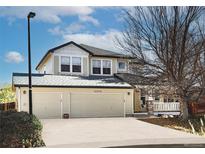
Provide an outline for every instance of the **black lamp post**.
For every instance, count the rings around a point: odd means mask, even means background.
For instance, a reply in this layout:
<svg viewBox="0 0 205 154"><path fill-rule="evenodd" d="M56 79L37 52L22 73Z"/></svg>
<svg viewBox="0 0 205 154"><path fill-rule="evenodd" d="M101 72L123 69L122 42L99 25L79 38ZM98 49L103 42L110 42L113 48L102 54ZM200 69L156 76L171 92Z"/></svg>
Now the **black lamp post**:
<svg viewBox="0 0 205 154"><path fill-rule="evenodd" d="M35 17L35 13L33 12L29 12L28 17L27 15L28 25L28 65L29 79L28 77L29 81L29 114L33 114L32 109L32 82L31 75L32 77L31 70L31 54L30 39L30 18L34 18Z"/></svg>

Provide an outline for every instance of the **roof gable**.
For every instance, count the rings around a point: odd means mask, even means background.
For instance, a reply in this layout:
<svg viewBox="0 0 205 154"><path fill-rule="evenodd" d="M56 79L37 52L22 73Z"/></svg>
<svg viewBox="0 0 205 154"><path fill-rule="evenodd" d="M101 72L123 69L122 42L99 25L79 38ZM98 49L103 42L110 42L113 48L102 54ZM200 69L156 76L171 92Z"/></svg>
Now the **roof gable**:
<svg viewBox="0 0 205 154"><path fill-rule="evenodd" d="M60 45L49 50L48 51L40 61L37 66L36 69L38 69L38 68L44 60L50 53L54 53L54 51L55 51L62 48L67 46L71 44L81 49L89 54L93 56L105 57L118 58L122 58L126 57L125 55L116 53L111 51L98 48L82 44L80 44L80 45L72 41L69 42L61 45Z"/></svg>
<svg viewBox="0 0 205 154"><path fill-rule="evenodd" d="M93 55L91 52L86 49L82 47L76 43L72 41L69 42L64 44L63 44L53 48L49 49L47 52L40 61L36 67L36 71L38 68L44 60L49 54L54 53L54 51L55 51L62 48L72 44L77 47L83 50L89 54Z"/></svg>
<svg viewBox="0 0 205 154"><path fill-rule="evenodd" d="M53 53L55 54L62 55L72 55L83 56L87 56L91 54L86 51L82 49L75 45L71 44L68 45L55 50L54 51Z"/></svg>

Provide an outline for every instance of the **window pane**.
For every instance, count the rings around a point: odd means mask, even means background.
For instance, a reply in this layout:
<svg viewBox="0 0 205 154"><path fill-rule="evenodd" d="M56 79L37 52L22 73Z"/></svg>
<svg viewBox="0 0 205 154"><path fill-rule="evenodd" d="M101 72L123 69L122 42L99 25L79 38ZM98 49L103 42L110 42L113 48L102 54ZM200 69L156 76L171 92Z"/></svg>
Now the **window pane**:
<svg viewBox="0 0 205 154"><path fill-rule="evenodd" d="M81 65L74 65L72 66L73 72L81 72Z"/></svg>
<svg viewBox="0 0 205 154"><path fill-rule="evenodd" d="M93 67L92 65L93 73L94 74L101 74L101 61L99 60L93 60L92 63Z"/></svg>
<svg viewBox="0 0 205 154"><path fill-rule="evenodd" d="M111 69L109 68L103 68L103 74L111 74Z"/></svg>
<svg viewBox="0 0 205 154"><path fill-rule="evenodd" d="M111 61L105 60L103 60L103 68L111 68Z"/></svg>
<svg viewBox="0 0 205 154"><path fill-rule="evenodd" d="M101 70L102 69L98 68L93 67L93 74L101 74Z"/></svg>
<svg viewBox="0 0 205 154"><path fill-rule="evenodd" d="M99 60L94 60L92 61L93 67L101 67L101 61Z"/></svg>
<svg viewBox="0 0 205 154"><path fill-rule="evenodd" d="M118 65L119 69L125 69L125 62L119 62Z"/></svg>
<svg viewBox="0 0 205 154"><path fill-rule="evenodd" d="M70 57L68 57L62 56L61 59L61 64L70 65Z"/></svg>
<svg viewBox="0 0 205 154"><path fill-rule="evenodd" d="M68 57L62 56L61 59L61 72L70 72L70 57Z"/></svg>
<svg viewBox="0 0 205 154"><path fill-rule="evenodd" d="M107 60L103 60L103 74L111 74L111 61Z"/></svg>
<svg viewBox="0 0 205 154"><path fill-rule="evenodd" d="M75 65L81 65L81 58L79 57L73 57L72 60L72 64Z"/></svg>
<svg viewBox="0 0 205 154"><path fill-rule="evenodd" d="M79 57L73 57L72 60L72 72L81 72L81 58Z"/></svg>
<svg viewBox="0 0 205 154"><path fill-rule="evenodd" d="M61 68L61 72L70 72L70 65L63 65L62 63Z"/></svg>

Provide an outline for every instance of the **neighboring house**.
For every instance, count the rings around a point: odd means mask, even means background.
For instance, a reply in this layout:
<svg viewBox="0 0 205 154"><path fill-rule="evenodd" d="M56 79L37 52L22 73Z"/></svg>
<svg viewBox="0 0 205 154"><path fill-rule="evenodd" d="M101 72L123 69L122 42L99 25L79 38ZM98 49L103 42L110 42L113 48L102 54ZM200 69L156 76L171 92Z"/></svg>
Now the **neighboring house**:
<svg viewBox="0 0 205 154"><path fill-rule="evenodd" d="M64 44L49 50L40 61L36 68L38 73L32 75L33 97L33 113L40 118L62 118L64 114L69 114L69 117L73 118L78 117L111 117L132 115L134 112L134 94L135 88L129 84L116 77L116 73L128 73L128 65L129 59L125 55L97 48L82 44L78 44L71 41L71 42ZM29 111L28 94L28 74L22 73L13 73L13 87L16 93L19 111Z"/></svg>

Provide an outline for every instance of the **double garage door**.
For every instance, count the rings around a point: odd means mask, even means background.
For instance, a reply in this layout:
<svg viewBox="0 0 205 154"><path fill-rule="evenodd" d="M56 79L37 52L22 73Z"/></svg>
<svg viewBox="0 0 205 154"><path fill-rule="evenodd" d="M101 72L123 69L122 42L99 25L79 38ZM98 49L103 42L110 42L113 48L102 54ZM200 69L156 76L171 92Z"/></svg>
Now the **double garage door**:
<svg viewBox="0 0 205 154"><path fill-rule="evenodd" d="M123 93L72 93L68 94L67 93L68 97L65 97L65 92L62 96L62 93L48 93L45 92L41 93L34 93L33 96L33 111L36 116L40 118L61 118L63 113L67 110L71 118L80 117L113 117L124 116L125 110L124 100L124 96Z"/></svg>

